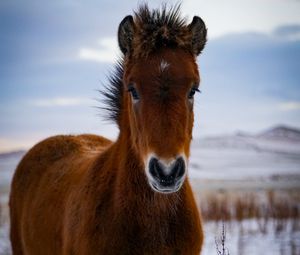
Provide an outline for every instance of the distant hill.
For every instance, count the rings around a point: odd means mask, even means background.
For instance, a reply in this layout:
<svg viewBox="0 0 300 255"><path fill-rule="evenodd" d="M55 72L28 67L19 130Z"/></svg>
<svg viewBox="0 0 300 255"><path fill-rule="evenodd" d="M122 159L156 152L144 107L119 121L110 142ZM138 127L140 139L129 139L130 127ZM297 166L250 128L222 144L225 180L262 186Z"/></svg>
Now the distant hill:
<svg viewBox="0 0 300 255"><path fill-rule="evenodd" d="M192 149L205 149L209 148L226 150L230 149L241 150L250 150L258 152L262 152L291 153L299 155L300 153L300 130L295 128L290 127L283 125L278 125L257 134L251 134L243 132L238 132L234 134L230 135L223 135L207 137L199 139L195 139L192 145Z"/></svg>
<svg viewBox="0 0 300 255"><path fill-rule="evenodd" d="M251 134L240 132L230 135L222 135L194 140L192 144L190 162L190 176L195 178L211 180L255 180L257 187L266 187L266 183L273 187L299 187L300 183L300 130L286 126L280 125L275 126L257 134Z"/></svg>
<svg viewBox="0 0 300 255"><path fill-rule="evenodd" d="M273 151L294 151L298 152L300 149L300 129L299 129L285 125L277 125L256 134L252 134L241 131L235 133L231 135L224 135L210 136L198 139L193 140L192 149L201 147L202 148L226 148L247 149L251 149L259 151L264 151L265 149ZM8 152L4 153L0 153L0 159L15 158L21 158L26 152L26 150L19 150L17 151Z"/></svg>
<svg viewBox="0 0 300 255"><path fill-rule="evenodd" d="M19 151L14 151L10 152L0 153L0 159L15 158L20 158L27 152L24 150L17 150Z"/></svg>
<svg viewBox="0 0 300 255"><path fill-rule="evenodd" d="M211 187L220 187L220 183L215 184L218 186L210 186L212 183L205 181L223 180L232 180L235 182L230 182L229 187L241 185L246 188L245 180L252 180L255 187L261 187L265 188L267 183L268 187L299 187L300 183L300 130L286 126L278 125L257 134L251 134L240 132L230 135L222 135L197 139L194 138L191 149L191 156L189 162L189 176L205 182L201 184ZM26 151L18 151L0 154L0 186L8 187L15 169L18 163ZM244 180L242 183L238 181Z"/></svg>
<svg viewBox="0 0 300 255"><path fill-rule="evenodd" d="M269 139L288 140L300 142L300 129L298 129L283 125L279 125L271 128L257 135L257 137L259 137Z"/></svg>

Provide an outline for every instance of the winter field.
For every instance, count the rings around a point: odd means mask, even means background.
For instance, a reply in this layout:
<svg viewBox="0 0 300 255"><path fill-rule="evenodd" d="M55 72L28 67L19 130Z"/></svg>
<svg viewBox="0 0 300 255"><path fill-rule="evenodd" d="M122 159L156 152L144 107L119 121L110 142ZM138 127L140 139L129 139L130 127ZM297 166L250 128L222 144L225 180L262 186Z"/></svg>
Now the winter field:
<svg viewBox="0 0 300 255"><path fill-rule="evenodd" d="M300 132L286 127L277 127L257 135L240 134L205 138L194 140L192 147L189 168L190 179L194 190L196 199L203 216L205 236L205 242L202 254L207 255L222 255L226 254L249 255L253 254L276 255L300 255ZM8 210L7 205L10 182L16 165L25 152L19 151L0 155L0 255L6 255L11 254L8 236L9 226ZM224 245L222 243L225 236ZM225 247L225 252L221 251Z"/></svg>

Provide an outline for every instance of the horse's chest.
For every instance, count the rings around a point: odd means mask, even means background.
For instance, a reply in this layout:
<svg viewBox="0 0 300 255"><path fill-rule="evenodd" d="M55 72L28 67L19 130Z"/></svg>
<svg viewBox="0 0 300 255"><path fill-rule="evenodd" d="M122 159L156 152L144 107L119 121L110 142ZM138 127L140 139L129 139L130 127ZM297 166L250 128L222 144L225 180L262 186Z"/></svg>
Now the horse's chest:
<svg viewBox="0 0 300 255"><path fill-rule="evenodd" d="M99 215L99 221L97 225L90 233L92 233L93 244L85 245L90 250L94 249L92 253L85 253L88 254L123 255L185 255L200 254L196 247L197 253L193 252L196 243L198 243L199 235L199 230L191 219L190 215L186 214L182 210L172 216L170 213L166 215L161 215L153 213L149 213L146 215L139 213L139 209L125 213L116 214L111 217L104 217L108 220L103 220L103 215Z"/></svg>
<svg viewBox="0 0 300 255"><path fill-rule="evenodd" d="M167 220L163 220L158 222L153 222L139 221L138 219L132 220L128 220L125 224L121 224L121 227L118 232L118 238L115 234L115 236L118 242L114 244L121 246L117 249L124 251L120 254L141 255L152 255L156 254L165 255L184 255L183 251L185 247L189 242L186 232L179 223L171 219Z"/></svg>

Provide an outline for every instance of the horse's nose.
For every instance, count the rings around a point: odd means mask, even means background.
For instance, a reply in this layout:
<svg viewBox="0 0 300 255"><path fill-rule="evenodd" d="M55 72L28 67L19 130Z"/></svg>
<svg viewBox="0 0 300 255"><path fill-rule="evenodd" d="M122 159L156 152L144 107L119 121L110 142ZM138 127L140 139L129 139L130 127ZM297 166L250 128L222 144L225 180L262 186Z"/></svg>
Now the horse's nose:
<svg viewBox="0 0 300 255"><path fill-rule="evenodd" d="M165 162L153 157L149 162L149 171L155 181L159 183L160 186L168 187L176 185L176 183L180 180L181 180L185 173L185 160L181 157L176 158L176 159L169 163L165 163Z"/></svg>

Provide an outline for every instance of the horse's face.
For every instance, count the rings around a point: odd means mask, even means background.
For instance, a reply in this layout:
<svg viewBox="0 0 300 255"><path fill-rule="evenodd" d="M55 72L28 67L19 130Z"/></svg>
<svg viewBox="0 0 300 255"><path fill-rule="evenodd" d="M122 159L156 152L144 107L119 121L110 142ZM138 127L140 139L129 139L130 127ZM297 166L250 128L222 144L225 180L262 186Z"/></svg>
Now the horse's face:
<svg viewBox="0 0 300 255"><path fill-rule="evenodd" d="M163 49L151 55L145 60L136 60L132 63L128 63L124 76L125 96L126 108L128 113L132 142L142 159L144 163L146 175L150 185L155 191L167 193L174 192L180 189L184 181L187 170L187 159L189 155L189 149L192 136L194 95L197 91L199 86L199 76L195 58L190 54L180 49Z"/></svg>
<svg viewBox="0 0 300 255"><path fill-rule="evenodd" d="M156 191L166 193L174 192L180 189L185 179L187 168L187 159L189 155L189 149L192 136L194 95L199 85L199 75L195 60L205 46L206 38L206 27L202 19L196 16L188 26L184 20L178 18L178 13L175 9L168 14L155 12L151 15L147 10L143 10L134 17L128 16L123 19L119 26L118 35L119 46L125 57L125 61L123 81L123 87L125 88L122 114L126 116L125 121L129 122L130 136L133 146L141 157L149 184Z"/></svg>

